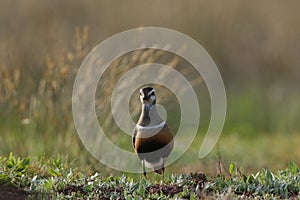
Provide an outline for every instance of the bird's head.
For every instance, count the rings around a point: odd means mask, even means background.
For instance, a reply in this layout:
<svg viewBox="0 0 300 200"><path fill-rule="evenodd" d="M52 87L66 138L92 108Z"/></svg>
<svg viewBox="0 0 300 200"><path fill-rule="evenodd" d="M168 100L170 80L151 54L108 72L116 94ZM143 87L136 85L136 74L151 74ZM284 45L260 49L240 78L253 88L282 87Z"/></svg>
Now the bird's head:
<svg viewBox="0 0 300 200"><path fill-rule="evenodd" d="M142 103L143 104L147 104L154 105L156 102L156 97L154 88L150 87L145 87L141 89L140 90L140 99Z"/></svg>

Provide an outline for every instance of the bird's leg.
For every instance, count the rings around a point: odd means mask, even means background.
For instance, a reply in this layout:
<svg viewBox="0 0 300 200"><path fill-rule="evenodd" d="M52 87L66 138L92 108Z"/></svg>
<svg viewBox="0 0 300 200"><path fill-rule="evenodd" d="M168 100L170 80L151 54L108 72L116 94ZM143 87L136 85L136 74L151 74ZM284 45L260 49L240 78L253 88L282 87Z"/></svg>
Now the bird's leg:
<svg viewBox="0 0 300 200"><path fill-rule="evenodd" d="M146 172L145 165L145 161L143 159L142 161L143 173L145 179L146 177Z"/></svg>
<svg viewBox="0 0 300 200"><path fill-rule="evenodd" d="M161 183L163 187L164 184L164 173L165 169L164 166L164 162L163 160L162 166L161 170L162 168L162 178Z"/></svg>

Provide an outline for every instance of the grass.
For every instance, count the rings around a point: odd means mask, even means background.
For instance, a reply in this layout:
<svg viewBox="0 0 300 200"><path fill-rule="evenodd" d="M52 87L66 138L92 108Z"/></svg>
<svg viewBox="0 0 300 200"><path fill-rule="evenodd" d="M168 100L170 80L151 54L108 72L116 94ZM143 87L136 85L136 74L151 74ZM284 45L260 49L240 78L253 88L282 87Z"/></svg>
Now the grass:
<svg viewBox="0 0 300 200"><path fill-rule="evenodd" d="M107 168L91 157L82 145L74 128L71 109L71 95L73 83L78 67L91 48L88 44L88 27L76 28L70 48L56 52L51 56L44 57L43 67L31 74L24 68L13 67L9 64L0 64L0 130L0 150L1 162L0 171L1 179L11 190L10 183L23 195L37 196L66 199L75 197L82 198L110 197L115 198L181 198L233 198L237 197L280 198L297 197L299 190L299 169L295 163L300 164L299 134L300 130L298 121L300 110L299 101L300 93L292 86L254 79L259 82L254 84L238 80L232 82L225 78L228 101L228 111L225 126L222 135L214 149L205 159L199 160L198 154L210 117L209 95L202 80L185 61L166 52L147 49L130 53L116 60L105 73L104 79L99 82L96 99L100 123L113 134L108 135L111 140L122 148L132 151L130 137L122 133L114 123L110 110L110 96L115 84L122 75L134 66L145 63L154 62L164 63L174 68L186 76L192 82L195 89L200 91L201 125L198 135L189 149L179 160L167 167L167 177L165 189L161 187L157 181L159 177L151 174L148 180L142 179L136 174L122 174ZM174 111L179 102L169 103L173 96L167 89L158 86L158 91L162 91L158 102L166 106L167 112ZM132 96L129 109L134 120L139 115L138 98ZM175 113L167 119L176 131L179 113ZM12 151L19 159L12 155L5 157ZM201 172L206 173L206 179ZM283 170L288 165L288 169ZM5 188L2 183L1 188Z"/></svg>
<svg viewBox="0 0 300 200"><path fill-rule="evenodd" d="M221 174L214 177L206 177L206 175L201 173L187 174L181 174L167 176L163 185L156 181L150 181L143 178L132 179L124 174L120 177L116 176L104 176L99 172L92 171L84 173L75 168L71 168L66 160L62 157L33 159L28 157L24 158L16 158L12 153L7 157L0 157L0 182L2 186L4 185L12 187L19 191L24 191L23 196L27 196L28 199L42 198L61 199L158 199L204 199L227 198L295 198L300 197L300 183L299 168L295 163L290 162L288 168L284 170L280 170L276 173L272 173L270 170L262 169L255 174L245 175L235 164L231 163L229 167L229 176ZM0 191L0 197L5 195L6 190ZM7 197L9 197L9 193L6 193Z"/></svg>
<svg viewBox="0 0 300 200"><path fill-rule="evenodd" d="M189 149L183 155L179 160L169 167L172 172L186 173L192 171L203 171L211 175L218 173L218 164L220 161L225 168L224 171L228 171L226 170L230 163L233 162L243 167L244 171L248 173L252 173L261 169L262 168L267 168L274 171L284 168L291 160L299 164L299 149L298 144L300 140L300 136L297 134L286 135L278 134L267 135L269 134L263 134L258 138L243 135L236 133L237 134L223 135L222 134L217 144L209 155L203 159L198 159L199 148L202 143L202 139L199 135L197 137Z"/></svg>

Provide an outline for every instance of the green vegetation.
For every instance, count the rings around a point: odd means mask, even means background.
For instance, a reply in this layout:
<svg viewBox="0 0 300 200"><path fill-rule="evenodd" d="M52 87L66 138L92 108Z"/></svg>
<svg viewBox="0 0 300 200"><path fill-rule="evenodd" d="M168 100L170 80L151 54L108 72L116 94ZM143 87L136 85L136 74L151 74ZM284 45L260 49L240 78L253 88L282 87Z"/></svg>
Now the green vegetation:
<svg viewBox="0 0 300 200"><path fill-rule="evenodd" d="M289 101L291 120L288 120L272 107L266 114L263 108L264 103L260 95L262 88L256 87L246 92L239 92L228 89L227 94L229 99L228 112L224 129L216 147L208 157L202 160L196 159L210 118L209 98L201 78L193 77L194 71L184 61L165 52L148 49L128 54L116 60L105 73L104 80L100 80L96 98L97 104L96 110L99 117L99 121L113 143L129 151L133 151L130 143L131 137L121 132L114 122L110 110L110 96L115 84L124 73L134 66L143 63L158 61L164 62L185 74L194 84L195 89L201 91L201 124L200 129L193 143L186 153L173 165L167 167L170 173L181 173L200 170L210 174L215 174L217 170L217 164L220 160L226 165L233 161L237 162L249 172L256 171L263 167L268 167L273 170L278 170L284 167L291 160L298 162L299 158L299 136L296 123L298 106L292 97ZM91 168L92 169L103 170L103 174L111 174L118 175L118 173L101 165L98 161L92 158L82 145L76 133L73 122L71 107L71 96L74 79L79 65L90 49L87 44L88 38L88 27L76 29L69 49L55 58L48 58L44 63L46 67L37 77L19 68L10 69L5 66L0 66L0 103L1 111L0 116L1 122L0 151L3 156L12 152L20 156L42 156L65 155L81 169ZM166 106L167 112L172 114L168 120L176 134L180 114L177 101L168 101L175 98L166 88L158 87L161 91L159 98L159 103ZM133 96L129 108L135 120L139 114L138 97ZM132 60L133 57L141 57L144 59ZM264 111L256 114L258 109ZM274 130L268 130L270 125ZM266 116L272 116L272 120ZM267 148L273 146L277 148ZM283 126L285 130L281 130Z"/></svg>
<svg viewBox="0 0 300 200"><path fill-rule="evenodd" d="M221 174L215 177L207 177L201 173L187 174L167 176L164 184L156 183L158 181L150 181L143 178L134 180L129 176L123 175L119 177L110 176L106 177L99 172L90 171L89 173L83 173L78 169L70 168L67 163L63 158L59 157L49 159L41 158L38 160L30 158L17 158L10 153L9 157L0 157L0 184L9 184L17 190L22 190L29 200L34 198L71 199L77 198L82 199L172 199L180 198L187 199L197 199L201 198L205 199L225 197L230 198L244 197L255 198L300 198L300 173L299 168L295 163L291 162L288 168L274 173L264 168L255 174L245 175L232 162L229 167L230 176L225 176ZM0 194L5 196L5 189Z"/></svg>
<svg viewBox="0 0 300 200"><path fill-rule="evenodd" d="M240 197L277 199L282 198L299 198L300 130L299 50L300 20L299 2L271 2L213 1L151 1L137 0L130 4L121 1L67 0L63 2L30 0L17 3L7 0L1 0L0 5L1 18L0 23L0 199L5 199L2 192L6 191L24 197L33 198L37 197L69 199L73 197L84 198L91 197L116 198L186 198L190 199L205 198L233 198ZM145 181L139 174L123 174L108 168L92 157L86 150L79 139L73 123L71 104L72 96L72 89L77 70L85 57L99 42L114 34L140 25L165 27L180 31L190 36L204 46L218 66L225 84L227 96L227 115L225 125L221 136L211 153L204 159L198 159L198 153L210 119L210 99L204 82L186 61L169 53L158 50L146 49L129 53L115 60L99 82L96 94L96 110L101 124L112 142L125 150L132 151L131 138L120 130L114 122L110 110L110 97L113 89L119 78L130 69L137 65L153 62L169 65L187 77L195 90L199 91L199 101L201 113L200 129L193 143L179 160L166 167L166 184L163 188L158 181L161 178L151 172ZM180 113L177 100L167 88L158 86L159 95L158 102L165 106L168 115L167 119L175 133L178 128ZM129 109L134 121L139 114L138 93L132 96Z"/></svg>

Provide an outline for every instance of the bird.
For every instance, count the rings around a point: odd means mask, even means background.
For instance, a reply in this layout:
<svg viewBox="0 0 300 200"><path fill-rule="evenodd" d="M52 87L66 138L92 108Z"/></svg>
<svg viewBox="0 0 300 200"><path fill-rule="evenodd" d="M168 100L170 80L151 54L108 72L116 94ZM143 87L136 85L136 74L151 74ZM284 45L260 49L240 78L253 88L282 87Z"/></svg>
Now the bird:
<svg viewBox="0 0 300 200"><path fill-rule="evenodd" d="M132 144L134 149L142 163L143 174L146 179L146 171L145 167L149 168L153 168L155 172L161 175L161 181L163 184L164 180L165 163L173 148L174 144L173 135L165 120L162 119L158 112L156 108L156 93L154 88L150 87L145 87L140 89L140 100L142 104L142 109L141 114L137 123L133 131L132 140Z"/></svg>

